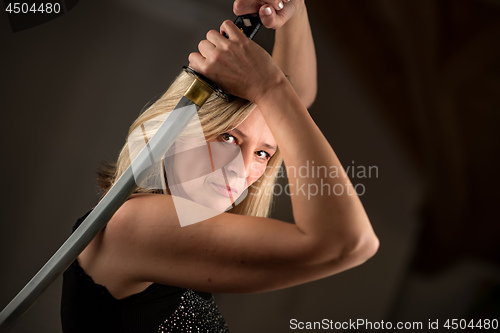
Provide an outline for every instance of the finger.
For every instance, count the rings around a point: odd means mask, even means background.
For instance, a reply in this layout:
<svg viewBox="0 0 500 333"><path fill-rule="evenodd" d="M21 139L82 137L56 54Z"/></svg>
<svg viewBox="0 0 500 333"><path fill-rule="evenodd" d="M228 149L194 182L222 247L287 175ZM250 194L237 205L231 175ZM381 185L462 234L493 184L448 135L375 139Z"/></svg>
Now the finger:
<svg viewBox="0 0 500 333"><path fill-rule="evenodd" d="M234 14L238 16L255 13L258 11L260 5L257 3L251 3L250 1L242 0L235 0L233 4L233 10Z"/></svg>
<svg viewBox="0 0 500 333"><path fill-rule="evenodd" d="M257 1L239 0L235 0L233 4L233 10L234 14L238 16L248 14L252 14L258 12L261 6L264 1ZM276 10L280 10L285 2L289 2L291 0L268 0L264 2L272 6Z"/></svg>
<svg viewBox="0 0 500 333"><path fill-rule="evenodd" d="M212 51L215 49L215 45L211 42L207 40L203 40L199 42L198 47L199 53L205 58L207 58L207 55Z"/></svg>
<svg viewBox="0 0 500 333"><path fill-rule="evenodd" d="M220 28L221 35L219 36L222 36L222 34L226 34L230 40L235 40L237 41L244 37L246 37L242 32L233 22L229 20L225 20L222 24Z"/></svg>
<svg viewBox="0 0 500 333"><path fill-rule="evenodd" d="M206 59L199 53L197 52L193 52L189 54L188 59L189 63L189 67L193 69L198 72L203 73L203 65Z"/></svg>
<svg viewBox="0 0 500 333"><path fill-rule="evenodd" d="M259 11L259 15L264 26L267 28L277 29L282 27L287 21L293 17L295 13L297 8L295 4L290 2L284 6L281 10L277 11L272 7L268 5L263 5Z"/></svg>
<svg viewBox="0 0 500 333"><path fill-rule="evenodd" d="M207 40L213 44L215 46L219 45L222 41L223 42L225 38L217 31L215 30L212 30L208 31L206 36Z"/></svg>
<svg viewBox="0 0 500 333"><path fill-rule="evenodd" d="M259 15L261 19L262 24L267 28L270 28L275 29L276 27L276 23L277 17L276 12L274 8L268 5L265 5L261 7L259 11Z"/></svg>
<svg viewBox="0 0 500 333"><path fill-rule="evenodd" d="M283 9L284 5L283 1L270 1L272 2L268 2L273 6L276 11L278 11L282 9Z"/></svg>
<svg viewBox="0 0 500 333"><path fill-rule="evenodd" d="M285 0L268 0L266 1L262 1L264 2L268 5L272 7L274 10L278 11L282 9L283 9Z"/></svg>

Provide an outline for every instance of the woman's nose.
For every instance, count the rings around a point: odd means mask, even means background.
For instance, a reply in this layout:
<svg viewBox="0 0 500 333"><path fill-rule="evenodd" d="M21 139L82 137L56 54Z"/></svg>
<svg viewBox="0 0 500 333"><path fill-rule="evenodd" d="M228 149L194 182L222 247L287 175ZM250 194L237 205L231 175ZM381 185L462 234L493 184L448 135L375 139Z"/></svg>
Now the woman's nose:
<svg viewBox="0 0 500 333"><path fill-rule="evenodd" d="M225 167L226 170L231 173L236 177L241 178L247 178L248 173L247 164L242 152L239 152Z"/></svg>
<svg viewBox="0 0 500 333"><path fill-rule="evenodd" d="M241 155L243 160L244 166L244 176L247 180L248 184L251 184L252 182L260 177L262 172L261 168L261 164L255 161L254 158L254 151L256 150L250 149L242 149L241 151Z"/></svg>

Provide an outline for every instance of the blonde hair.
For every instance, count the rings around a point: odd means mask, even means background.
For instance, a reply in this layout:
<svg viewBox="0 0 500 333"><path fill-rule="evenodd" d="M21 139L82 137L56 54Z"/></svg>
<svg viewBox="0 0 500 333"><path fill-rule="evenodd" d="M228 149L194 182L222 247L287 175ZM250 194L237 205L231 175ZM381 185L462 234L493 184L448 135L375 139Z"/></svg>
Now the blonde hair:
<svg viewBox="0 0 500 333"><path fill-rule="evenodd" d="M255 107L253 103L239 98L231 102L226 101L216 95L212 95L198 112L198 115L206 140L212 140L235 128L244 121ZM273 199L273 190L282 161L279 149L270 159L263 175L253 184L249 187L247 197L239 204L228 212L244 215L265 217L269 215ZM194 79L191 75L183 71L174 81L166 92L156 101L146 108L133 123L129 130L129 141L131 132L153 119L160 117L166 117L174 108L192 83ZM103 165L99 173L98 180L100 189L105 193L110 189L131 163L129 149L129 142L127 142L122 149L115 165ZM134 193L169 193L162 190L154 190L139 187Z"/></svg>

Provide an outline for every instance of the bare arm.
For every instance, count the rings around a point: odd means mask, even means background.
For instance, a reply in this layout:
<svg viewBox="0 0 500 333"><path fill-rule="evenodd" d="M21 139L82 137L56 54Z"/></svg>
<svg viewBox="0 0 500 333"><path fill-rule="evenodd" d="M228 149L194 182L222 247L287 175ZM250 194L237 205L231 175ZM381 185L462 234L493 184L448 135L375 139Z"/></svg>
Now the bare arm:
<svg viewBox="0 0 500 333"><path fill-rule="evenodd" d="M338 169L338 177L302 177L292 172L288 173L295 225L274 219L245 216L226 213L187 227L180 227L171 197L167 195L139 195L126 202L114 216L98 240L99 255L97 259L87 261L89 271L110 273L94 277L96 282L104 284L111 279L113 285L142 285L153 282L212 292L254 292L278 289L326 277L363 263L377 251L378 241L363 207L333 150L308 113L296 92L279 67L264 50L244 36L232 22L226 20L220 28L228 34L229 40L212 30L199 45L200 53L192 53L189 58L191 67L213 80L227 92L246 98L256 103L271 130L289 170L301 168L314 160L316 166ZM311 188L337 188L337 193L340 185L342 194L312 194Z"/></svg>
<svg viewBox="0 0 500 333"><path fill-rule="evenodd" d="M264 25L269 28L276 29L275 41L273 51L273 58L290 80L301 100L306 107L310 107L314 101L317 93L317 67L316 56L313 38L309 22L306 6L304 0L292 0L288 2L283 2L283 8L279 8L279 1L274 0L268 1L263 6L262 1L252 0L238 0L234 2L234 11L236 15L240 15L258 12Z"/></svg>
<svg viewBox="0 0 500 333"><path fill-rule="evenodd" d="M298 6L294 15L284 26L276 30L276 37L272 56L275 61L289 78L298 95L305 106L310 107L315 99L317 91L317 67L315 49L305 3L302 0L285 4L285 6L293 5Z"/></svg>
<svg viewBox="0 0 500 333"><path fill-rule="evenodd" d="M206 223L220 226L219 231L212 234L216 240L217 255L203 256L208 263L219 260L222 265L207 266L206 273L210 272L223 279L214 267L224 267L228 276L236 277L217 286L223 290L238 291L258 291L279 288L327 276L360 264L377 252L378 241L358 196L332 148L310 116L297 93L278 66L264 50L244 36L230 21L225 21L220 30L228 34L229 39L222 38L220 33L212 31L207 34L207 41L200 42L200 53L190 54L190 66L216 81L224 90L255 102L266 121L279 147L287 167L295 225L290 225L276 220L223 214ZM332 178L329 173L323 177L301 177L295 170L311 164L338 171ZM330 189L328 193L312 193L312 189ZM228 266L221 262L232 263Z"/></svg>

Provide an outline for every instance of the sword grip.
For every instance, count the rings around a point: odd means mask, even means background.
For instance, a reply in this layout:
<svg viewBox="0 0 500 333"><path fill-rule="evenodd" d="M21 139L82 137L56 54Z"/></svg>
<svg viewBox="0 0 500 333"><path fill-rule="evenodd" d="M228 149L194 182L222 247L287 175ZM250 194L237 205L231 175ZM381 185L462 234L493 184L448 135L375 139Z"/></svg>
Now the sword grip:
<svg viewBox="0 0 500 333"><path fill-rule="evenodd" d="M247 14L245 15L237 16L234 23L249 39L253 39L256 34L262 25L260 18L258 14ZM218 96L229 102L234 101L237 97L230 94L226 93L222 90L214 83L203 75L198 73L191 68L184 65L183 69L195 77L195 79L200 80L207 84ZM224 32L224 35L227 39L228 37Z"/></svg>
<svg viewBox="0 0 500 333"><path fill-rule="evenodd" d="M240 16L239 16L235 19L234 23L249 39L253 39L256 34L262 25L262 23L258 14L248 14ZM228 37L224 34L226 38Z"/></svg>

